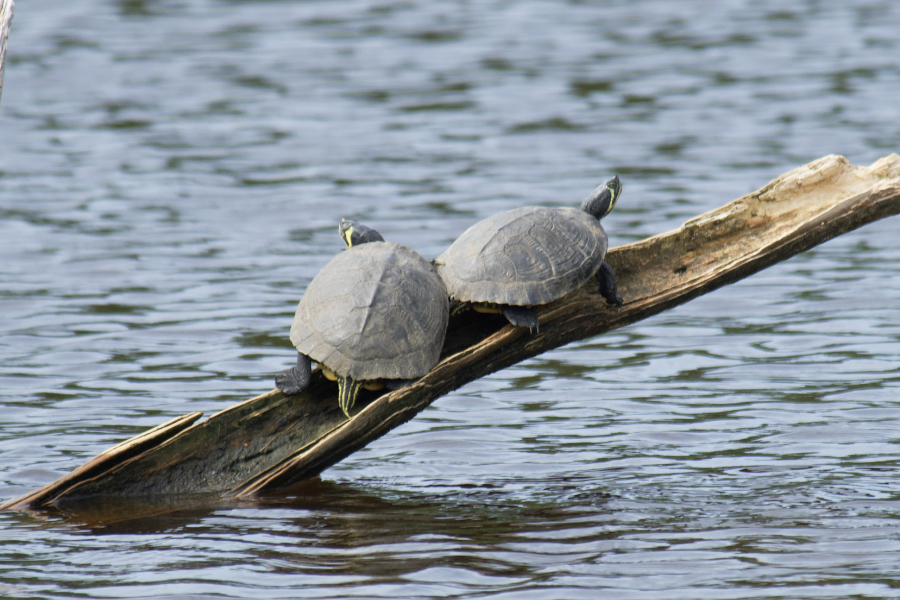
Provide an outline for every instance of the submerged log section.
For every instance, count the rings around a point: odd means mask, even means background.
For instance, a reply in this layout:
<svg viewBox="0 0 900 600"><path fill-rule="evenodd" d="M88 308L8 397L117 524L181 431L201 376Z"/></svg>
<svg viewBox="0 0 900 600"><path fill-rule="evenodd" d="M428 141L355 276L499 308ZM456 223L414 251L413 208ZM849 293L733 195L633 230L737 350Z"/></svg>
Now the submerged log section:
<svg viewBox="0 0 900 600"><path fill-rule="evenodd" d="M541 325L538 334L506 325L502 318L470 312L452 319L440 363L428 374L406 388L379 395L369 393L360 397L353 419L346 420L337 406L336 386L315 371L311 387L299 395L287 397L276 389L198 422L200 413L188 414L115 446L49 486L10 502L0 508L21 508L64 504L68 500L95 496L132 498L179 494L213 494L217 497L246 497L282 490L312 477L412 418L440 396L478 378L554 348L633 323L735 281L860 226L900 212L900 156L889 155L867 168L851 166L842 156L828 156L787 173L756 192L688 221L676 230L611 250L607 260L616 270L624 306L609 308L592 283L564 298L537 309Z"/></svg>

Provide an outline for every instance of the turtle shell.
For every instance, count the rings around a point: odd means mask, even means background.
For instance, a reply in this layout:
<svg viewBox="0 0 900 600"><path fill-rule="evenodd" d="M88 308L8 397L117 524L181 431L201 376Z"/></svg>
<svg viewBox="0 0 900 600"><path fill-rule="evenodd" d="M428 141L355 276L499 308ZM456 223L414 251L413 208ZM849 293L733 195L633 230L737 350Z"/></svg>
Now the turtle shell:
<svg viewBox="0 0 900 600"><path fill-rule="evenodd" d="M584 211L574 208L521 207L482 220L465 231L435 262L451 298L467 302L483 302L523 306L531 306L551 302L579 288L598 271L607 251L608 239L605 231L598 220Z"/></svg>
<svg viewBox="0 0 900 600"><path fill-rule="evenodd" d="M299 351L343 377L359 380L416 378L425 374L437 363L444 339L449 313L449 304L446 289L430 263L409 248L389 242L370 242L350 248L336 255L313 279L299 303L289 337Z"/></svg>

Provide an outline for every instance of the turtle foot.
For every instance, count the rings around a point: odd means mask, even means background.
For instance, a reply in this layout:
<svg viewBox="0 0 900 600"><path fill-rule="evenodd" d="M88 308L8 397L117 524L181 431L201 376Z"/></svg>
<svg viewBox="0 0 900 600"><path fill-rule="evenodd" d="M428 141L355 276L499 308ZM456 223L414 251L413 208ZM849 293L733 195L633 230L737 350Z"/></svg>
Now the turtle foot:
<svg viewBox="0 0 900 600"><path fill-rule="evenodd" d="M472 308L470 303L457 300L450 300L449 306L450 308L450 316L456 316Z"/></svg>
<svg viewBox="0 0 900 600"><path fill-rule="evenodd" d="M309 386L311 379L311 366L310 359L305 355L298 353L298 358L297 365L278 374L275 379L276 387L281 390L284 394L289 395L297 394L305 389Z"/></svg>
<svg viewBox="0 0 900 600"><path fill-rule="evenodd" d="M527 327L530 331L535 330L539 331L539 321L538 317L534 311L527 307L519 306L505 305L501 307L501 312L508 320L512 325L520 327Z"/></svg>
<svg viewBox="0 0 900 600"><path fill-rule="evenodd" d="M600 289L600 293L609 304L619 306L623 305L623 299L617 292L617 284L615 272L611 266L606 262L602 262L600 268L597 272L596 277L599 283Z"/></svg>
<svg viewBox="0 0 900 600"><path fill-rule="evenodd" d="M395 390L400 389L406 387L410 385L416 381L415 379L388 379L384 381L384 387L389 390Z"/></svg>

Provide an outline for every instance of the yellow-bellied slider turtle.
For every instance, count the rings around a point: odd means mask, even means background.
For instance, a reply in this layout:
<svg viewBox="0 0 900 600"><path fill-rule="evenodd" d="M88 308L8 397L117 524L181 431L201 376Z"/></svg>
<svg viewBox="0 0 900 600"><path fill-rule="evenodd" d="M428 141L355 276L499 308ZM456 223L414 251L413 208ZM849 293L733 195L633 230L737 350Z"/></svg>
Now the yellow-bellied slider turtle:
<svg viewBox="0 0 900 600"><path fill-rule="evenodd" d="M337 380L339 385L339 405L348 418L360 387L377 389L385 385L395 387L425 374L437 363L444 339L449 315L449 304L446 290L432 264L407 247L385 241L378 232L351 220L341 220L339 231L348 248L333 258L313 279L299 303L289 336L298 351L297 365L276 376L276 386L288 395L298 393L309 385L311 374L311 360L320 364L326 377Z"/></svg>
<svg viewBox="0 0 900 600"><path fill-rule="evenodd" d="M479 312L501 313L514 325L535 328L539 325L537 316L529 307L551 302L577 289L594 276L599 281L601 293L609 304L622 305L622 299L617 293L615 272L604 260L608 245L608 238L600 222L615 206L623 187L617 175L598 188L583 201L580 209L568 208L523 207L507 211L478 222L467 230L442 254L434 261L454 304L454 314L469 304Z"/></svg>

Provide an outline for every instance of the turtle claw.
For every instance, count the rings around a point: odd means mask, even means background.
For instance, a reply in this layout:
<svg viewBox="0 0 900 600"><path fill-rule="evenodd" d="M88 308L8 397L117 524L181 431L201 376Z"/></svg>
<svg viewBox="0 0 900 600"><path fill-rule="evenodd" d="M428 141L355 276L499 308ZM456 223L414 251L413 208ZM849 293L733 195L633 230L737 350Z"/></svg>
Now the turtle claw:
<svg viewBox="0 0 900 600"><path fill-rule="evenodd" d="M508 320L512 325L520 327L527 327L531 333L533 329L539 331L539 321L538 317L534 311L527 307L519 306L505 305L501 307L501 312Z"/></svg>
<svg viewBox="0 0 900 600"><path fill-rule="evenodd" d="M296 394L303 390L305 387L297 383L297 378L294 372L296 368L292 368L283 371L278 374L275 379L275 384L277 388L287 395L291 395Z"/></svg>
<svg viewBox="0 0 900 600"><path fill-rule="evenodd" d="M298 353L298 358L297 365L278 374L275 379L275 383L277 388L287 395L291 395L299 393L309 386L311 379L311 364L308 356Z"/></svg>

